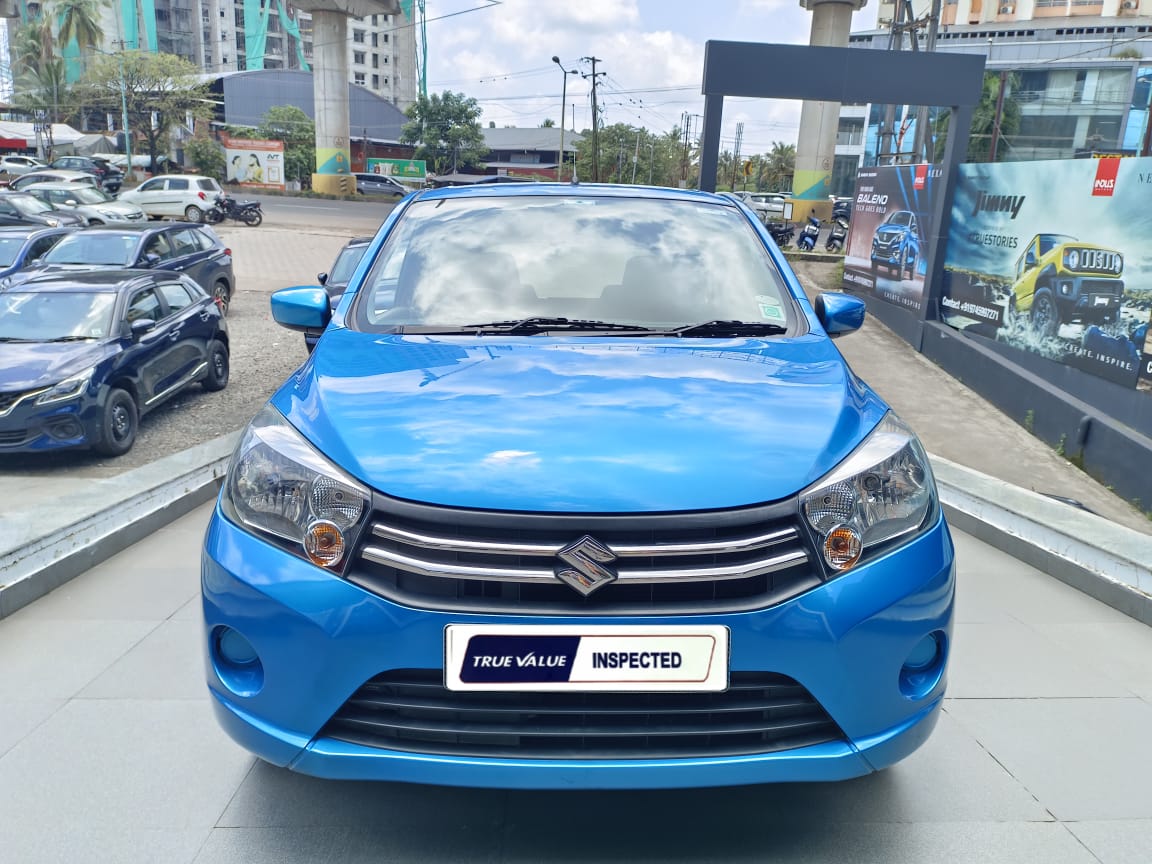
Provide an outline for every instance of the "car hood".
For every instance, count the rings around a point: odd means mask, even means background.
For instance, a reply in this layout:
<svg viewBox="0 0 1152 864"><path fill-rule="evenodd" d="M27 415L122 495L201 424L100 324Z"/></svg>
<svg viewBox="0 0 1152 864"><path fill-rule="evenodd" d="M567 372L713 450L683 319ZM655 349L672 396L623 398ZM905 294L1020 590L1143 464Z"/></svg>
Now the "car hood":
<svg viewBox="0 0 1152 864"><path fill-rule="evenodd" d="M334 462L376 490L399 498L455 507L563 512L655 512L738 507L787 498L808 486L845 457L880 420L887 408L849 369L825 336L768 340L568 338L454 338L367 334L332 328L308 361L272 400L293 425Z"/></svg>
<svg viewBox="0 0 1152 864"><path fill-rule="evenodd" d="M909 228L907 226L895 225L883 225L878 228L876 232L878 236L896 236L905 234L909 232Z"/></svg>
<svg viewBox="0 0 1152 864"><path fill-rule="evenodd" d="M53 385L98 363L115 350L113 345L97 342L69 342L65 343L0 343L0 390L7 392L23 391Z"/></svg>

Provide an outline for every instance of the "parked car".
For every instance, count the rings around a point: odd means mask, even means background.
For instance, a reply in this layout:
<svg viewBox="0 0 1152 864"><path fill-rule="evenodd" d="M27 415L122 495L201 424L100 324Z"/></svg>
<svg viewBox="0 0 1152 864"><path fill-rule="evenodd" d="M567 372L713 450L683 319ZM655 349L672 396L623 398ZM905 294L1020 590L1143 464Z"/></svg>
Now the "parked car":
<svg viewBox="0 0 1152 864"><path fill-rule="evenodd" d="M113 194L119 191L122 185L124 175L122 170L104 159L87 156L62 156L50 163L51 168L56 169L80 171L93 175L96 179L99 187Z"/></svg>
<svg viewBox="0 0 1152 864"><path fill-rule="evenodd" d="M195 175L166 175L151 178L136 188L122 191L117 199L139 206L150 217L175 217L194 223L203 223L206 212L212 207L216 197L222 190L216 179Z"/></svg>
<svg viewBox="0 0 1152 864"><path fill-rule="evenodd" d="M383 195L398 198L402 197L411 191L402 184L388 176L372 173L354 173L356 184L356 191L362 194Z"/></svg>
<svg viewBox="0 0 1152 864"><path fill-rule="evenodd" d="M33 184L44 183L62 183L97 187L96 177L90 173L67 170L42 169L29 172L13 180L10 185L10 189L23 191Z"/></svg>
<svg viewBox="0 0 1152 864"><path fill-rule="evenodd" d="M0 453L43 451L84 446L109 457L128 452L136 439L139 417L192 384L199 383L212 392L226 387L229 376L229 339L222 315L210 298L191 280L179 273L116 270L45 274L0 294Z"/></svg>
<svg viewBox="0 0 1152 864"><path fill-rule="evenodd" d="M113 198L105 191L92 187L53 183L40 183L28 187L25 191L56 209L76 214L84 218L90 226L110 223L146 221L147 217L139 206Z"/></svg>
<svg viewBox="0 0 1152 864"><path fill-rule="evenodd" d="M34 225L51 227L66 226L82 226L87 223L84 217L74 213L57 211L49 205L26 192L0 192L0 225Z"/></svg>
<svg viewBox="0 0 1152 864"><path fill-rule="evenodd" d="M210 228L186 223L174 223L155 227L146 223L92 227L64 238L46 253L29 269L7 278L10 285L46 273L74 272L89 269L145 268L184 274L200 285L226 316L235 285L231 251Z"/></svg>
<svg viewBox="0 0 1152 864"><path fill-rule="evenodd" d="M7 226L0 228L0 277L7 276L22 269L32 262L41 257L61 239L74 229L69 227Z"/></svg>
<svg viewBox="0 0 1152 864"><path fill-rule="evenodd" d="M809 301L783 255L731 200L707 193L623 186L540 183L437 189L406 198L374 239L335 313L320 286L286 289L271 296L275 320L295 330L329 326L315 350L243 431L206 534L201 574L207 684L218 721L237 742L275 765L327 777L519 788L632 788L840 779L879 771L923 744L943 706L955 587L953 550L925 452L914 434L846 364L831 338L856 330L865 318L862 299L833 291Z"/></svg>
<svg viewBox="0 0 1152 864"><path fill-rule="evenodd" d="M11 175L20 175L47 167L46 163L34 157L12 154L0 157L0 172Z"/></svg>
<svg viewBox="0 0 1152 864"><path fill-rule="evenodd" d="M359 237L351 240L342 248L330 271L319 273L316 280L323 287L328 295L331 307L335 309L373 237ZM312 351L323 330L305 330L305 342L308 350Z"/></svg>

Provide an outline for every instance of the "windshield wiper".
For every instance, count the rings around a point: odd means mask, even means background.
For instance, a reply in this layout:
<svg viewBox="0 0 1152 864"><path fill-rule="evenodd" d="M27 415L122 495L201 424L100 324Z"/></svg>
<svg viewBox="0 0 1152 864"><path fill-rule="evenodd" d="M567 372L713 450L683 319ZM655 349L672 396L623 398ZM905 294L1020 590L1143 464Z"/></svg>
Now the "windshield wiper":
<svg viewBox="0 0 1152 864"><path fill-rule="evenodd" d="M88 341L97 338L92 336L72 335L63 336L48 338L36 341L51 343L80 341Z"/></svg>
<svg viewBox="0 0 1152 864"><path fill-rule="evenodd" d="M651 328L636 325L598 320L572 319L561 317L528 317L526 318L462 326L459 331L482 335L489 333L495 334L536 333L558 330L570 331L616 331L649 332Z"/></svg>
<svg viewBox="0 0 1152 864"><path fill-rule="evenodd" d="M40 340L33 340L24 338L14 337L0 336L0 342L7 343L25 343L36 342Z"/></svg>
<svg viewBox="0 0 1152 864"><path fill-rule="evenodd" d="M692 324L670 329L666 333L683 337L709 337L771 335L780 335L786 333L788 328L779 324L764 322L748 322L737 320L728 320L718 319L697 324Z"/></svg>

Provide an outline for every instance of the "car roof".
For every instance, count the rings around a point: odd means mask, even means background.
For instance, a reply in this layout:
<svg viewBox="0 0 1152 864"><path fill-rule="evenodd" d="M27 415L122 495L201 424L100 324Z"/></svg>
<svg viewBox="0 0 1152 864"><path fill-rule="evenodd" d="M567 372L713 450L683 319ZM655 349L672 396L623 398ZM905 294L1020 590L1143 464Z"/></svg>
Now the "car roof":
<svg viewBox="0 0 1152 864"><path fill-rule="evenodd" d="M65 169L46 167L46 168L24 174L22 177L37 175L53 174L63 176L67 178L92 178L92 176L86 172Z"/></svg>
<svg viewBox="0 0 1152 864"><path fill-rule="evenodd" d="M48 272L35 275L8 290L12 293L16 293L27 290L46 291L76 291L100 293L116 293L123 289L154 281L155 274L152 270L132 269L105 269L101 270L57 272ZM167 274L174 276L179 274Z"/></svg>
<svg viewBox="0 0 1152 864"><path fill-rule="evenodd" d="M33 184L25 190L9 190L18 194L32 194L31 189L54 191L54 190L65 191L73 191L77 188L75 183L51 182Z"/></svg>
<svg viewBox="0 0 1152 864"><path fill-rule="evenodd" d="M365 245L371 243L374 238L373 236L367 236L363 237L356 237L349 240L345 246L348 247L359 245Z"/></svg>
<svg viewBox="0 0 1152 864"><path fill-rule="evenodd" d="M211 180L215 182L215 178L200 174L164 174L148 179L176 179L199 180Z"/></svg>
<svg viewBox="0 0 1152 864"><path fill-rule="evenodd" d="M14 225L0 227L0 237L16 235L27 237L36 234L40 234L69 233L69 228L62 226L54 227L49 227L45 225Z"/></svg>
<svg viewBox="0 0 1152 864"><path fill-rule="evenodd" d="M162 224L150 224L136 222L132 223L121 223L90 226L84 229L83 234L111 233L115 234L132 233L144 234L168 230L175 228L204 228L200 224L184 222L166 222Z"/></svg>
<svg viewBox="0 0 1152 864"><path fill-rule="evenodd" d="M545 196L556 197L588 196L610 198L640 198L673 201L704 201L735 207L735 202L730 198L714 193L695 190L625 184L558 183L552 182L525 182L521 183L490 183L422 190L418 196L419 200L437 200L449 198L489 198Z"/></svg>

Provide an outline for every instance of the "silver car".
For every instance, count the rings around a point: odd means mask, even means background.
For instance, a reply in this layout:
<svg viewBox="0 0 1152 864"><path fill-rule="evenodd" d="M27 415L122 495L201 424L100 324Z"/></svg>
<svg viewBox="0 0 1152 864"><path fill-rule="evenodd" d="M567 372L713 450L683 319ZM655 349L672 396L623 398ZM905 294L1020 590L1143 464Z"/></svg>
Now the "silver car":
<svg viewBox="0 0 1152 864"><path fill-rule="evenodd" d="M33 171L47 168L46 164L40 160L33 157L12 154L0 157L0 172L12 175L21 175Z"/></svg>
<svg viewBox="0 0 1152 864"><path fill-rule="evenodd" d="M56 183L41 183L27 187L24 191L50 205L55 209L70 211L85 218L90 226L122 222L143 222L148 218L140 207L129 202L117 200L104 191L94 187Z"/></svg>
<svg viewBox="0 0 1152 864"><path fill-rule="evenodd" d="M207 211L213 206L215 198L222 190L215 179L199 175L164 175L151 178L136 188L123 191L118 195L118 200L140 206L149 217L172 217L195 223L203 222Z"/></svg>

